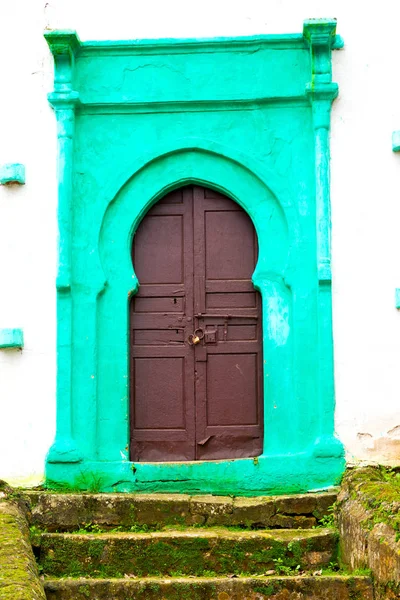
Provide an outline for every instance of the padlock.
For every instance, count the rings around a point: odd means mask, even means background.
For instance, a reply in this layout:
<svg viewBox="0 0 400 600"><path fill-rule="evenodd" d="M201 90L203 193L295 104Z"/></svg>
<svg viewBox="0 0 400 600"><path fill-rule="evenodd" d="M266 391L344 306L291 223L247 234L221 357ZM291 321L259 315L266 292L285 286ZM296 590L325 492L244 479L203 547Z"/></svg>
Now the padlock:
<svg viewBox="0 0 400 600"><path fill-rule="evenodd" d="M195 345L199 343L200 342L200 338L199 336L195 334L190 334L188 338L188 343L191 345Z"/></svg>
<svg viewBox="0 0 400 600"><path fill-rule="evenodd" d="M191 345L197 345L204 337L204 331L200 328L199 328L195 330L193 334L189 335L188 339L188 343Z"/></svg>

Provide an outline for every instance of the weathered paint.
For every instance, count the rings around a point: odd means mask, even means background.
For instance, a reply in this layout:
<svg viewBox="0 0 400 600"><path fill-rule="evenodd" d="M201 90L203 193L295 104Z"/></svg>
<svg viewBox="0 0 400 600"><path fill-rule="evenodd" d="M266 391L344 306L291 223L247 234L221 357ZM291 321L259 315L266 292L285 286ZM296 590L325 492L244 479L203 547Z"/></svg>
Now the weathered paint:
<svg viewBox="0 0 400 600"><path fill-rule="evenodd" d="M21 349L24 345L23 330L16 328L12 329L8 328L6 329L0 329L0 349L15 348Z"/></svg>
<svg viewBox="0 0 400 600"><path fill-rule="evenodd" d="M25 165L18 163L11 163L0 166L0 184L4 185L14 183L25 184Z"/></svg>
<svg viewBox="0 0 400 600"><path fill-rule="evenodd" d="M338 88L331 80L331 50L337 43L334 20L305 21L303 35L239 38L81 43L73 31L53 31L45 35L55 59L55 86L48 99L55 110L58 124L59 184L58 366L56 438L47 458L47 481L88 488L90 480L98 489L179 491L247 494L293 492L327 487L337 482L344 467L342 444L333 435L334 401L330 269L329 142L330 107ZM128 458L128 299L140 286L129 259L132 236L149 207L171 189L189 183L205 185L233 198L247 211L254 223L259 239L259 258L252 280L263 297L265 442L262 456L253 459L188 463L129 463Z"/></svg>

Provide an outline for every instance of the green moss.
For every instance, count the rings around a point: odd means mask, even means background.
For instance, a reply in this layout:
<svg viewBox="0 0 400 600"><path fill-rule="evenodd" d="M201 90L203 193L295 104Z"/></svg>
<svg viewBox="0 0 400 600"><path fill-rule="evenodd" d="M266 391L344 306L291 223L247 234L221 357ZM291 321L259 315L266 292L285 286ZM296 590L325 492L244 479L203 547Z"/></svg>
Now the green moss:
<svg viewBox="0 0 400 600"><path fill-rule="evenodd" d="M40 546L41 536L43 532L42 530L35 525L31 525L29 529L29 533L31 545L34 547L38 547Z"/></svg>
<svg viewBox="0 0 400 600"><path fill-rule="evenodd" d="M117 538L107 534L84 535L43 535L40 562L46 574L60 576L65 575L107 577L118 577L126 573L141 577L152 575L176 575L213 576L217 574L231 573L240 574L263 574L267 570L275 568L282 573L284 568L288 570L286 575L306 566L304 556L306 552L321 550L319 539L310 539L306 536L300 540L293 540L293 533L288 536L281 533L280 538L252 536L247 534L242 536L232 536L230 532L220 529L217 535L204 534L201 530L194 536L155 534L120 534ZM330 538L328 546L321 549L331 551L331 561L335 558L335 541Z"/></svg>
<svg viewBox="0 0 400 600"><path fill-rule="evenodd" d="M48 490L55 492L60 492L65 493L71 492L76 493L83 492L98 493L103 490L105 483L104 477L94 471L86 471L81 473L75 477L71 483L55 481L47 477L43 487Z"/></svg>
<svg viewBox="0 0 400 600"><path fill-rule="evenodd" d="M274 584L275 583L271 583L267 585L257 585L253 587L254 592L265 595L267 598L269 597L278 591L279 587Z"/></svg>
<svg viewBox="0 0 400 600"><path fill-rule="evenodd" d="M90 587L87 585L81 585L80 587L79 585L78 591L79 593L88 598L89 598L91 593L90 591Z"/></svg>
<svg viewBox="0 0 400 600"><path fill-rule="evenodd" d="M38 573L30 544L27 524L22 513L14 502L2 501L0 505L0 571L2 587L1 592L1 598L16 598L23 600L44 598L44 593L38 577Z"/></svg>
<svg viewBox="0 0 400 600"><path fill-rule="evenodd" d="M385 523L389 525L400 534L400 514L399 510L400 496L400 472L395 469L387 468L382 466L351 470L344 478L344 483L348 486L351 498L356 499L361 503L363 507L371 513L369 517L362 522L365 529L372 529L377 523Z"/></svg>

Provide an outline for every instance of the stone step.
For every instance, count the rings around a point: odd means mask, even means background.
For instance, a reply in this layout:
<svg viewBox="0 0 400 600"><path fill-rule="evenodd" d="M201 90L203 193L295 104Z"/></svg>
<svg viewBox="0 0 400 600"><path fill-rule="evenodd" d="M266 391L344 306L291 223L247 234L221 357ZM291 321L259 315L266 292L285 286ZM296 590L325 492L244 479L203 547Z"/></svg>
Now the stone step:
<svg viewBox="0 0 400 600"><path fill-rule="evenodd" d="M336 500L337 492L314 493L289 496L242 497L202 496L195 496L172 494L65 494L31 491L25 492L31 505L32 515L32 524L47 531L72 531L91 525L106 529L118 527L129 530L133 526L160 529L165 526L219 525L224 526L240 526L250 528L286 528L293 529L313 527L328 514L329 509Z"/></svg>
<svg viewBox="0 0 400 600"><path fill-rule="evenodd" d="M54 579L45 581L46 600L128 600L197 600L340 600L373 600L373 593L371 581L368 577L354 577L346 576L292 577L193 578L101 579Z"/></svg>
<svg viewBox="0 0 400 600"><path fill-rule="evenodd" d="M39 562L45 576L142 577L155 575L172 576L180 575L195 576L238 574L263 574L277 567L281 568L314 570L328 565L336 559L337 545L337 534L331 529L297 530L236 531L221 527L208 529L194 528L182 530L168 530L143 533L128 533L124 532L91 534L69 533L46 533L41 536Z"/></svg>

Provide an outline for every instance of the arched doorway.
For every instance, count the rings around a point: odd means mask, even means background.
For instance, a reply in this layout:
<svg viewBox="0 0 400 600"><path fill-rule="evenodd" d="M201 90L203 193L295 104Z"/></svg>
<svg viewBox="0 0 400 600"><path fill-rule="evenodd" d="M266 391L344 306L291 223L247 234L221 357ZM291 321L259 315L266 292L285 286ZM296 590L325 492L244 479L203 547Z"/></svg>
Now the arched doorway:
<svg viewBox="0 0 400 600"><path fill-rule="evenodd" d="M237 203L222 194L201 186L186 186L169 193L147 212L134 237L132 249L132 261L141 286L130 304L130 405L130 460L147 462L223 459L249 457L261 454L263 445L262 333L261 298L250 280L257 261L257 236L251 219Z"/></svg>
<svg viewBox="0 0 400 600"><path fill-rule="evenodd" d="M49 98L58 120L59 187L59 261L57 277L57 434L46 460L46 481L83 489L82 476L101 481L101 491L128 491L233 494L295 493L336 485L344 469L343 446L334 434L334 404L329 221L329 148L330 104L337 94L337 86L331 79L331 50L338 41L333 20L305 21L304 35L200 40L163 40L159 42L81 43L73 31L49 32L46 37L55 59L55 87ZM249 459L169 462L165 450L152 463L130 451L130 394L129 359L132 341L129 337L129 307L140 286L131 257L132 240L146 212L163 193L191 182L224 191L249 214L258 234L259 258L251 280L262 297L263 339L264 447L259 459ZM188 427L186 412L180 422L171 412L172 428L164 417L156 428L151 422L133 423L132 433L140 433L159 447L158 435L170 431L173 445ZM196 450L225 457L234 443L227 444L221 453L210 453L219 427L206 420L207 432L196 438ZM200 371L208 368L213 348L222 347L219 341L187 349L195 353L206 352L205 366L198 360ZM258 425L241 418L230 425L229 433ZM165 378L158 391L165 398ZM228 320L227 337L233 329L233 320ZM152 286L143 282L139 295ZM202 419L194 420L195 433ZM255 340L243 340L243 347ZM143 352L155 344L146 343Z"/></svg>

